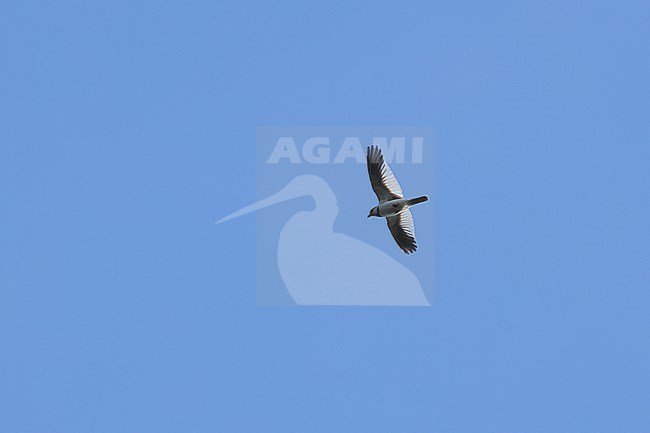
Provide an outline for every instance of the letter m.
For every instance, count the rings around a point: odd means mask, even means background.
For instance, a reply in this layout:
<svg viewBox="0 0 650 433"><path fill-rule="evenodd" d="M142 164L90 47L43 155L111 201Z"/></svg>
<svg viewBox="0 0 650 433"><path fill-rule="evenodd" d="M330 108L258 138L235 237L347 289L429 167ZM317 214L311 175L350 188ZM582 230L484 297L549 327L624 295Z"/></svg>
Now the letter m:
<svg viewBox="0 0 650 433"><path fill-rule="evenodd" d="M404 163L405 161L406 137L391 137L389 142L387 137L373 137L373 143L379 145L383 150L385 161L388 163Z"/></svg>

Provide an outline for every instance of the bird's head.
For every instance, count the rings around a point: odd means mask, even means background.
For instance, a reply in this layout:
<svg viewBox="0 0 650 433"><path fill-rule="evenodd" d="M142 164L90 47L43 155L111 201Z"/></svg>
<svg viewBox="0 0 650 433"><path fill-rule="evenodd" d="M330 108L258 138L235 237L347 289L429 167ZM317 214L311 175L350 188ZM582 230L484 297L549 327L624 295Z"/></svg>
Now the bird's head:
<svg viewBox="0 0 650 433"><path fill-rule="evenodd" d="M368 218L369 218L373 216L378 217L380 216L379 213L377 205L376 207L372 208L369 213L367 217Z"/></svg>

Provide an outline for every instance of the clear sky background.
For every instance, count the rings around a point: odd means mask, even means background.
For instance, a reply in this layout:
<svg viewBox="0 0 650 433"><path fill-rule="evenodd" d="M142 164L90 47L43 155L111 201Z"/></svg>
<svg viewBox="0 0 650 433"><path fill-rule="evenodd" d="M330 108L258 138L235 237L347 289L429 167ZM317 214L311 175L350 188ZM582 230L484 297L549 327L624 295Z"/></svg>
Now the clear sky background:
<svg viewBox="0 0 650 433"><path fill-rule="evenodd" d="M574 432L647 432L650 425L650 84L650 8L646 2L331 2L308 6L307 2L56 2L2 1L0 13L0 433L123 432ZM226 231L211 223L255 199L255 127L262 125L430 125L436 130L435 217L435 301L432 309L256 307L254 216L233 221Z"/></svg>

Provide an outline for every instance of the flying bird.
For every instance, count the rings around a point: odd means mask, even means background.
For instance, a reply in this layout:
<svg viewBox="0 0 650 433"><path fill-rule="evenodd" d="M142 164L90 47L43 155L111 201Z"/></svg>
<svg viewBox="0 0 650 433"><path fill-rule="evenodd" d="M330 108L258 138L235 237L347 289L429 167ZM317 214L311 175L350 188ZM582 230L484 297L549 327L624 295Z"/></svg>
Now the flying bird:
<svg viewBox="0 0 650 433"><path fill-rule="evenodd" d="M417 248L415 237L413 218L409 208L414 205L429 200L426 195L411 199L405 199L401 188L390 168L385 161L380 148L376 145L367 147L367 166L372 188L377 196L379 204L370 210L368 217L386 217L388 227L397 244L404 253L409 254L415 252Z"/></svg>

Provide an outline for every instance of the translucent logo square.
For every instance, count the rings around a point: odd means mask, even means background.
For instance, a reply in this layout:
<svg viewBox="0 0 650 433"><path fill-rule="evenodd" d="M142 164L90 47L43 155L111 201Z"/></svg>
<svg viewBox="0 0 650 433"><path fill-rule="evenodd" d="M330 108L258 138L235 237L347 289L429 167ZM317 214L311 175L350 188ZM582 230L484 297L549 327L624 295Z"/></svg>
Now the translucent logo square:
<svg viewBox="0 0 650 433"><path fill-rule="evenodd" d="M428 127L284 127L258 127L257 146L257 201L227 217L227 219L255 211L257 225L257 297L259 305L429 306L433 300L434 266L434 190L433 129ZM410 202L397 200L395 205L409 202L413 207L403 213L411 212L418 251L406 255L393 237L396 223L406 222L399 213L395 218L370 218L371 209L379 204L370 182L367 161L367 148L372 145L379 146L385 161L393 172L405 199L421 198Z"/></svg>

